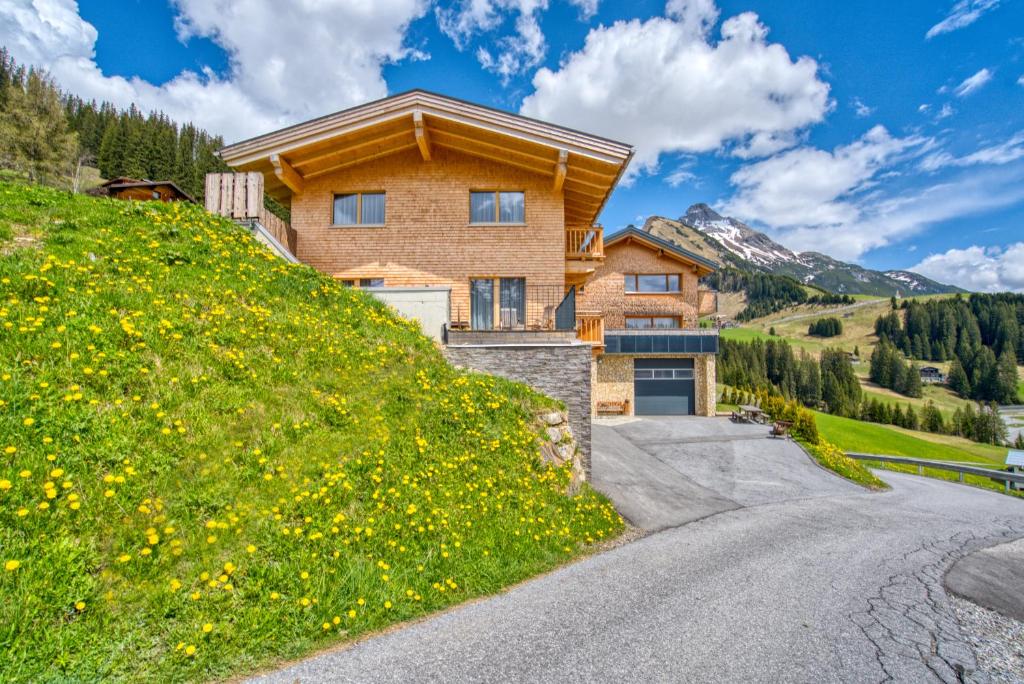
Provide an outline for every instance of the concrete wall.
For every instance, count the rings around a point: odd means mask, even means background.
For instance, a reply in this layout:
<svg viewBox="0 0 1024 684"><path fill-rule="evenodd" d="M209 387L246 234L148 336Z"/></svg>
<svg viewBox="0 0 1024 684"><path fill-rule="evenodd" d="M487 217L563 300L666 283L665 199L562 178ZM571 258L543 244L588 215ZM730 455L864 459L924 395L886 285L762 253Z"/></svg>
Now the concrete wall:
<svg viewBox="0 0 1024 684"><path fill-rule="evenodd" d="M646 354L641 357L629 355L618 355L609 354L600 356L595 362L593 372L592 410L596 415L596 404L600 401L629 402L629 414L633 414L635 407L634 384L634 358L694 358L694 363L696 401L695 414L702 416L714 416L717 409L716 374L716 356L711 354L690 355L684 354Z"/></svg>
<svg viewBox="0 0 1024 684"><path fill-rule="evenodd" d="M580 448L582 465L589 480L591 467L591 346L587 344L563 345L447 346L444 351L447 358L453 364L524 383L545 394L563 402L567 410L571 426Z"/></svg>
<svg viewBox="0 0 1024 684"><path fill-rule="evenodd" d="M394 288L384 287L382 288L362 288L393 308L402 316L419 322L425 334L441 343L444 327L450 324L450 287L426 287Z"/></svg>

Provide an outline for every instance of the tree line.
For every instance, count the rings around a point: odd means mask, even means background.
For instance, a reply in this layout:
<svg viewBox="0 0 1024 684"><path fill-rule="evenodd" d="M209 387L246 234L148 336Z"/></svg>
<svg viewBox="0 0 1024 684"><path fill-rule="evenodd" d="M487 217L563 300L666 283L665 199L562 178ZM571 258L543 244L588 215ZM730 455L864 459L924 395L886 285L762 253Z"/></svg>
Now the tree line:
<svg viewBox="0 0 1024 684"><path fill-rule="evenodd" d="M171 180L194 197L202 198L206 173L230 170L215 153L224 143L221 137L213 135L191 123L177 124L161 112L142 113L134 104L127 109L119 109L109 102L85 101L75 95L62 92L44 70L18 65L5 48L0 48L0 157L0 166L25 174L30 181L58 185L70 185L78 191L76 181L82 166L95 166L103 178L127 177L156 180Z"/></svg>
<svg viewBox="0 0 1024 684"><path fill-rule="evenodd" d="M745 292L747 297L747 305L735 318L740 321L747 321L774 313L790 306L801 304L851 304L854 300L848 295L839 295L823 291L815 295L808 294L806 287L794 278L779 275L744 271L733 267L724 267L705 277L702 281L705 285L721 292Z"/></svg>
<svg viewBox="0 0 1024 684"><path fill-rule="evenodd" d="M797 356L785 339L743 341L721 340L717 368L720 381L734 389L727 397L748 397L762 390L771 392L801 403L806 406L844 417L942 434L958 435L978 442L1001 444L1006 441L1006 429L993 404L966 404L958 408L948 421L931 401L917 411L909 403L902 407L864 396L847 354L841 350L825 349L819 362L802 350ZM900 364L907 364L896 351Z"/></svg>
<svg viewBox="0 0 1024 684"><path fill-rule="evenodd" d="M879 385L909 397L918 398L922 396L923 390L919 368L915 363L907 361L902 352L886 340L881 340L875 347L870 358L869 376L872 381Z"/></svg>
<svg viewBox="0 0 1024 684"><path fill-rule="evenodd" d="M843 326L840 320L835 317L824 317L818 319L810 324L808 328L808 335L822 337L833 337L842 335L843 331Z"/></svg>
<svg viewBox="0 0 1024 684"><path fill-rule="evenodd" d="M911 358L939 362L950 360L949 386L962 397L984 402L1013 403L1019 402L1017 365L1024 357L1024 295L1009 293L994 294L973 294L966 298L960 295L951 298L922 301L905 301L897 307L893 299L894 309L876 320L875 331L880 340L885 340Z"/></svg>

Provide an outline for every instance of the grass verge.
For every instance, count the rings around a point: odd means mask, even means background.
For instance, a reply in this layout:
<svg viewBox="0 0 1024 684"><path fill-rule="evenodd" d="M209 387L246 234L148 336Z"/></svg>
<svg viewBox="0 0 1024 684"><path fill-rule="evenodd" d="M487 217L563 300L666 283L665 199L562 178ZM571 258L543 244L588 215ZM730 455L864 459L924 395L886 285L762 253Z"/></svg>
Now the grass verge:
<svg viewBox="0 0 1024 684"><path fill-rule="evenodd" d="M75 196L47 189L0 182L0 225L33 239L0 250L0 591L0 681L200 681L238 675L496 591L569 560L619 533L624 525L607 500L586 487L573 499L565 495L570 472L539 464L536 414L553 403L521 385L453 369L415 324L398 318L375 299L303 266L289 265L267 252L246 230L188 204L130 203Z"/></svg>

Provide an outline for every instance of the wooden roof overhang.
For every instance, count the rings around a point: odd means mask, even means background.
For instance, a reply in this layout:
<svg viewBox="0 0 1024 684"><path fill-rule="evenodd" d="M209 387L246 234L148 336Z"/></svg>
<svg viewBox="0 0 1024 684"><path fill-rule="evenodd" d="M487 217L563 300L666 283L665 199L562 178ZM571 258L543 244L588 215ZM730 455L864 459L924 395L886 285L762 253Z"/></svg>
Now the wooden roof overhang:
<svg viewBox="0 0 1024 684"><path fill-rule="evenodd" d="M619 142L421 90L413 90L226 146L219 153L226 163L237 171L257 171L265 176L265 192L287 206L293 194L302 192L304 181L406 150L418 149L425 161L429 161L435 147L492 160L551 178L552 188L563 193L566 225L592 225L632 157L633 147Z"/></svg>
<svg viewBox="0 0 1024 684"><path fill-rule="evenodd" d="M682 248L673 243L635 228L630 227L605 239L605 252L608 252L618 245L635 243L640 244L658 253L658 255L670 258L692 267L699 278L710 274L719 268L718 264L699 255Z"/></svg>

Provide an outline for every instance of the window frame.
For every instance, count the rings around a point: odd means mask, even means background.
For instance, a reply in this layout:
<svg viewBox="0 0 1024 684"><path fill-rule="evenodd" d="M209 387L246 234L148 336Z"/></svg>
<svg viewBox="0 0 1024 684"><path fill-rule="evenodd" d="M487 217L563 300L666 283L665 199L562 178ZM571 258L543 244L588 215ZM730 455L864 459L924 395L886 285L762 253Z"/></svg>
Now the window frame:
<svg viewBox="0 0 1024 684"><path fill-rule="evenodd" d="M682 274L678 273L624 273L624 293L628 295L677 295L682 293ZM640 289L641 277L660 277L664 278L665 290L656 290L652 291ZM675 279L675 289L670 289L670 283L673 278ZM632 278L632 289L630 289L630 281Z"/></svg>
<svg viewBox="0 0 1024 684"><path fill-rule="evenodd" d="M332 192L331 211L331 228L356 228L360 227L375 228L385 227L387 219L387 192L384 190L364 190L366 191ZM384 222L380 223L363 223L363 195L382 195L384 198ZM356 211L357 223L337 223L336 219L335 204L338 197L356 196Z"/></svg>
<svg viewBox="0 0 1024 684"><path fill-rule="evenodd" d="M468 205L468 224L472 226L526 226L526 190L475 189L471 188L467 197ZM522 195L523 211L523 221L501 221L501 194L518 194ZM494 213L493 220L489 221L473 221L472 204L472 196L475 194L492 194L494 203Z"/></svg>
<svg viewBox="0 0 1024 684"><path fill-rule="evenodd" d="M683 323L682 316L671 314L653 314L649 315L643 314L626 314L624 317L626 329L637 330L677 330L683 328ZM675 321L676 325L672 327L662 327L654 325L654 319L670 319ZM651 325L636 327L630 327L629 320L647 320Z"/></svg>

